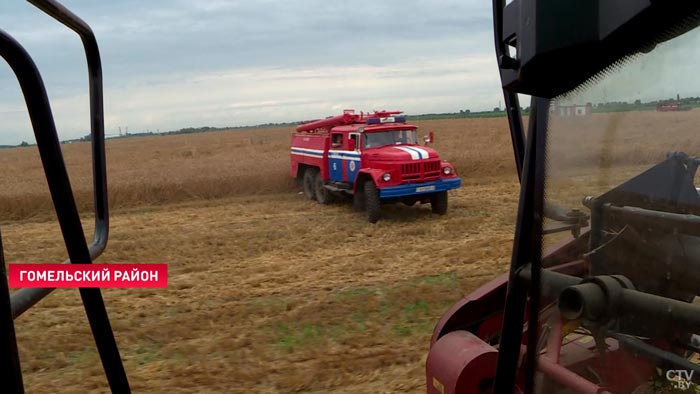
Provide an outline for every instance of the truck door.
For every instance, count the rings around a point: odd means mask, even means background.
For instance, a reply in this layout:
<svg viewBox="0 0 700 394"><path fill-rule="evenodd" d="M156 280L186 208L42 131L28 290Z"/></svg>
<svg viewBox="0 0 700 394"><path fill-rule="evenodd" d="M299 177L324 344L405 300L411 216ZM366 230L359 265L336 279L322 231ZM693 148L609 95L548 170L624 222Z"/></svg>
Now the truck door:
<svg viewBox="0 0 700 394"><path fill-rule="evenodd" d="M343 155L342 157L343 149L343 133L331 133L331 148L328 155L329 165L329 177L332 181L343 182Z"/></svg>
<svg viewBox="0 0 700 394"><path fill-rule="evenodd" d="M346 177L346 182L350 183L354 183L361 165L360 156L361 139L359 133L353 133L349 135L348 149L345 154L345 158L344 163L346 167L345 169ZM353 147L355 149L349 149Z"/></svg>

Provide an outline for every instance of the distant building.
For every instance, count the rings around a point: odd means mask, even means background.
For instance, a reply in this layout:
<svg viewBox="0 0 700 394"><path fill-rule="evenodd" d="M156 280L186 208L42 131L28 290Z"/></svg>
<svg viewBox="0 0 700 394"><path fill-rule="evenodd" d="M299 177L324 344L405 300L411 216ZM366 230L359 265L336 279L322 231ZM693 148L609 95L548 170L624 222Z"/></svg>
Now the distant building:
<svg viewBox="0 0 700 394"><path fill-rule="evenodd" d="M657 104L656 109L658 111L664 112L671 111L682 111L689 110L692 108L683 106L681 102L679 101L669 101Z"/></svg>
<svg viewBox="0 0 700 394"><path fill-rule="evenodd" d="M550 106L550 115L561 116L589 116L592 112L592 103L588 103L585 105L554 105Z"/></svg>
<svg viewBox="0 0 700 394"><path fill-rule="evenodd" d="M690 110L690 107L683 106L679 94L677 94L676 100L670 100L657 104L656 109L658 111L664 112L671 111L681 111Z"/></svg>

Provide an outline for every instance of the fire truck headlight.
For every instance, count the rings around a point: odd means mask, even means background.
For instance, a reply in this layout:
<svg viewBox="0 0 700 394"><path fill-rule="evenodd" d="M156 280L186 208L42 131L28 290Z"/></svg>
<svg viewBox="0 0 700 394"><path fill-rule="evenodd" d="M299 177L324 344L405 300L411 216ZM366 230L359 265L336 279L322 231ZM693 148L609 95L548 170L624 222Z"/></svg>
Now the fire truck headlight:
<svg viewBox="0 0 700 394"><path fill-rule="evenodd" d="M382 177L383 181L388 182L391 180L391 174L389 173L384 173Z"/></svg>
<svg viewBox="0 0 700 394"><path fill-rule="evenodd" d="M452 168L448 167L444 167L443 169L443 173L446 175L448 175L452 174Z"/></svg>

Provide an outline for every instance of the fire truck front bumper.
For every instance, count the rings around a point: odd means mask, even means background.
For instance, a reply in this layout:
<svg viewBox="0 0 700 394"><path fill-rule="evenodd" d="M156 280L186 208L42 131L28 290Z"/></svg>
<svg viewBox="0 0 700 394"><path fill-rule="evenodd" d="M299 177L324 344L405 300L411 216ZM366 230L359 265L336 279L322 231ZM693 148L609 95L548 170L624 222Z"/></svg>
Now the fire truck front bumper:
<svg viewBox="0 0 700 394"><path fill-rule="evenodd" d="M379 189L380 194L380 198L390 198L407 196L412 195L419 195L428 194L445 191L458 188L461 186L461 178L457 177L428 182L418 183L413 183L396 186L387 187Z"/></svg>

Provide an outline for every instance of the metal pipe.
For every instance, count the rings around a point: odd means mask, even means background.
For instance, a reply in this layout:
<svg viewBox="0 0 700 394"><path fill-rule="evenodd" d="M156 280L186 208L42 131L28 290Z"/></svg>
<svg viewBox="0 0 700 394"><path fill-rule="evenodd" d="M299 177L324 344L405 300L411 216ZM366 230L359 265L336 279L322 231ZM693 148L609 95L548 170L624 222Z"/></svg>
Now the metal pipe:
<svg viewBox="0 0 700 394"><path fill-rule="evenodd" d="M566 286L567 281L573 283L582 279L545 270L541 273L543 282L552 284L551 291L560 291L558 304L563 317L572 320L582 318L592 321L598 321L626 315L651 321L673 321L676 326L692 332L700 332L700 305L685 302L635 290L622 284L628 280L620 276L602 276L587 278L585 282Z"/></svg>
<svg viewBox="0 0 700 394"><path fill-rule="evenodd" d="M558 298L560 293L566 288L580 283L582 279L578 277L560 273L547 269L542 269L540 273L541 277L541 293L544 298ZM529 282L531 281L531 266L527 264L519 273L519 277L523 280Z"/></svg>
<svg viewBox="0 0 700 394"><path fill-rule="evenodd" d="M575 285L565 288L561 293L558 306L562 317L568 320L575 320L583 317L588 320L593 321L597 321L606 314L607 300L606 295L598 284L589 282Z"/></svg>
<svg viewBox="0 0 700 394"><path fill-rule="evenodd" d="M11 298L12 314L13 319L16 319L38 302L55 290L55 288L24 288L26 289L21 289L12 294ZM92 261L100 255L105 247L94 242L88 248L91 260ZM66 259L61 264L70 264L72 260Z"/></svg>
<svg viewBox="0 0 700 394"><path fill-rule="evenodd" d="M627 289L622 289L621 296L619 303L620 307L625 314L643 316L654 321L666 321L673 322L674 327L680 328L683 327L690 332L700 332L700 305L685 302L638 291Z"/></svg>
<svg viewBox="0 0 700 394"><path fill-rule="evenodd" d="M654 360L656 364L669 363L675 366L675 367L693 371L699 373L694 376L696 383L700 378L700 366L691 362L687 359L678 355L655 347L648 344L632 336L616 333L611 335L612 337L616 339L622 344L630 348L637 353Z"/></svg>
<svg viewBox="0 0 700 394"><path fill-rule="evenodd" d="M608 391L602 389L599 385L595 384L555 362L551 361L546 357L539 357L537 361L537 369L556 382L566 387L573 389L576 393L585 394L613 394Z"/></svg>
<svg viewBox="0 0 700 394"><path fill-rule="evenodd" d="M648 225L653 223L655 230L659 231L664 230L676 231L685 234L695 236L700 236L700 217L696 215L688 214L671 213L627 206L623 207L614 206L605 204L603 208L612 218L618 217L628 223L639 225Z"/></svg>

